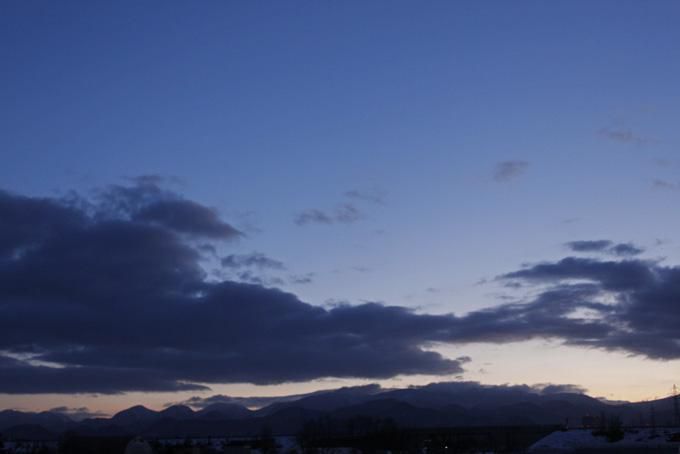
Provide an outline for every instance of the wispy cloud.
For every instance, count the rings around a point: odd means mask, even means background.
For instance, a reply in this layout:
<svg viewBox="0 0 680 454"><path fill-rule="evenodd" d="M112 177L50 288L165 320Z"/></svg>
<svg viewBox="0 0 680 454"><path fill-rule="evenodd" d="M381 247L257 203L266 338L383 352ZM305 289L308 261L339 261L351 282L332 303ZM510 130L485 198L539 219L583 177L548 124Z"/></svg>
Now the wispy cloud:
<svg viewBox="0 0 680 454"><path fill-rule="evenodd" d="M496 182L507 182L525 173L528 168L529 164L527 161L519 160L509 160L507 161L503 161L498 163L495 168L493 177Z"/></svg>
<svg viewBox="0 0 680 454"><path fill-rule="evenodd" d="M59 413L67 416L72 419L76 421L80 421L84 419L105 417L109 416L105 413L97 411L92 411L86 407L79 407L75 408L64 406L58 406L60 407L51 408L49 411L53 413Z"/></svg>
<svg viewBox="0 0 680 454"><path fill-rule="evenodd" d="M676 190L680 189L680 184L672 182L667 180L661 179L653 179L652 184L653 188L657 189L666 190Z"/></svg>
<svg viewBox="0 0 680 454"><path fill-rule="evenodd" d="M330 224L334 223L334 216L330 215L323 211L318 209L307 209L302 212L297 214L295 218L295 222L297 225L318 224Z"/></svg>
<svg viewBox="0 0 680 454"><path fill-rule="evenodd" d="M361 201L371 202L377 204L384 204L386 195L384 191L374 188L374 189L365 191L359 190L353 190L347 191L344 195L348 198Z"/></svg>
<svg viewBox="0 0 680 454"><path fill-rule="evenodd" d="M352 224L365 218L364 212L358 205L368 203L376 205L385 205L385 194L383 190L376 189L365 191L355 189L348 191L343 194L345 201L339 204L334 209L330 209L309 208L295 215L294 220L295 224L302 226L312 224L321 224L325 225L340 224Z"/></svg>
<svg viewBox="0 0 680 454"><path fill-rule="evenodd" d="M259 252L254 252L247 254L232 254L221 259L222 266L228 268L256 268L261 270L265 269L280 270L285 270L285 265L280 261L269 257Z"/></svg>
<svg viewBox="0 0 680 454"><path fill-rule="evenodd" d="M635 133L629 128L615 128L605 127L598 130L598 135L606 139L618 142L639 145L646 145L656 143L659 141L653 138L639 135Z"/></svg>
<svg viewBox="0 0 680 454"><path fill-rule="evenodd" d="M282 286L286 283L282 278L263 275L259 273L256 273L250 270L245 270L237 273L234 277L240 282L252 284L264 287L278 287Z"/></svg>
<svg viewBox="0 0 680 454"><path fill-rule="evenodd" d="M575 252L597 253L620 256L631 256L638 255L644 252L643 248L630 242L622 243L615 243L609 240L580 240L565 243L565 246Z"/></svg>
<svg viewBox="0 0 680 454"><path fill-rule="evenodd" d="M312 272L308 272L310 273L291 275L289 277L289 283L301 285L302 284L309 284L313 282L313 278L316 274Z"/></svg>

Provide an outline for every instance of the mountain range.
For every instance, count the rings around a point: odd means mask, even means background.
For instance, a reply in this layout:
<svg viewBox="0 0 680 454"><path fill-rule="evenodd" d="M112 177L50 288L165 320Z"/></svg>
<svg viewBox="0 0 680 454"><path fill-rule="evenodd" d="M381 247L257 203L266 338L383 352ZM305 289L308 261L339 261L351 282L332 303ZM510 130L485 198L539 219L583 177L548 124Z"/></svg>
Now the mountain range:
<svg viewBox="0 0 680 454"><path fill-rule="evenodd" d="M674 419L674 405L672 397L649 402L636 403L606 402L579 392L541 389L524 386L492 386L469 382L449 382L402 389L384 389L376 385L349 387L297 396L293 401L286 398L255 410L248 409L224 395L224 402L213 402L203 405L196 398L192 401L194 408L180 404L172 405L160 411L155 411L140 405L126 409L108 418L88 418L77 422L64 414L52 411L35 413L12 410L0 411L0 431L5 439L55 439L67 432L93 436L136 435L157 438L257 435L265 427L275 434L295 434L302 430L306 422L323 418L342 426L357 418L390 419L401 427L413 428L483 426L542 425L563 424L580 427L584 416L612 418L617 415L625 425L669 425Z"/></svg>

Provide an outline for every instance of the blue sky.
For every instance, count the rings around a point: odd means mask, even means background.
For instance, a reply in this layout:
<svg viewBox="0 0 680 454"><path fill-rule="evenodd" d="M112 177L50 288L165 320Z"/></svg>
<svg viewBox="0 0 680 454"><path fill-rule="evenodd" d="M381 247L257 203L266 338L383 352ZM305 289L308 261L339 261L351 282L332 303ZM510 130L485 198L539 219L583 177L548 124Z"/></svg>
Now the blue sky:
<svg viewBox="0 0 680 454"><path fill-rule="evenodd" d="M312 305L375 302L414 308L417 312L460 315L504 302L498 297L509 292L492 279L541 260L556 260L568 254L563 243L575 240L605 239L642 245L645 259L665 258L665 264L678 264L680 120L680 4L672 1L543 2L539 1L377 2L7 2L0 5L0 128L0 184L6 191L32 196L58 196L74 190L82 194L141 175L166 175L173 190L213 208L247 236L220 246L222 254L260 252L286 264L282 277L311 275L311 284L279 284ZM312 208L329 214L348 203L361 213L354 222L295 224L296 216ZM491 382L538 382L545 377L497 370L491 375L468 376ZM588 353L606 358L621 371L647 360L619 357L617 353ZM612 397L646 398L631 382ZM474 346L487 361L504 361L505 354ZM669 377L678 372L677 360L656 363ZM605 383L595 386L586 376L579 384L604 394ZM536 347L512 344L513 355L522 356ZM661 394L673 383L665 379L648 394ZM494 178L503 162L512 168L504 178ZM452 355L469 353L456 346Z"/></svg>

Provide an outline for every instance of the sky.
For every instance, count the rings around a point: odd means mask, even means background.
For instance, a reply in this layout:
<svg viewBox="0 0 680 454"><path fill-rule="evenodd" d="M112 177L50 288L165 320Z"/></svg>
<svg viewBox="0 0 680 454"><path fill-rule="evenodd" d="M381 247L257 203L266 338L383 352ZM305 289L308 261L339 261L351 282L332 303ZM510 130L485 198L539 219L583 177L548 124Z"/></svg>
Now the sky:
<svg viewBox="0 0 680 454"><path fill-rule="evenodd" d="M370 382L395 387L458 379L494 384L574 384L607 399L641 400L667 395L680 378L680 213L680 85L680 4L674 1L513 1L179 2L9 1L0 4L0 362L0 408L43 409L66 406L110 413L140 402L154 409L198 395L271 396Z"/></svg>

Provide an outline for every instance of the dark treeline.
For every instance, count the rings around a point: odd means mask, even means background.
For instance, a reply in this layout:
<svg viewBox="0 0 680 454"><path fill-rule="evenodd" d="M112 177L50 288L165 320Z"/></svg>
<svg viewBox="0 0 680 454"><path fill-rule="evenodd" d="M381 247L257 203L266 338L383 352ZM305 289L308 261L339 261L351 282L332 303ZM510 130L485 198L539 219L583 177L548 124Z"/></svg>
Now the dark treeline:
<svg viewBox="0 0 680 454"><path fill-rule="evenodd" d="M358 453L383 453L388 451L394 453L468 453L484 451L503 452L523 452L534 442L558 428L553 426L494 427L414 429L399 427L392 419L359 416L345 420L337 420L326 415L306 422L303 428L296 436L297 448L284 448L278 444L270 429L265 425L257 436L226 441L218 446L190 439L174 444L165 444L158 440L148 441L153 454L198 454L243 453L255 451L265 454L281 453L286 454L322 454L332 452L340 448ZM60 440L57 448L36 447L34 451L26 451L32 454L123 454L132 437L115 437L81 436L74 433L66 433Z"/></svg>
<svg viewBox="0 0 680 454"><path fill-rule="evenodd" d="M341 447L348 448L363 453L381 453L387 451L394 453L412 453L417 452L440 453L462 453L486 451L501 452L522 452L539 439L560 428L559 426L486 427L437 428L427 429L413 429L400 427L391 419L364 417L357 417L342 422L329 417L323 417L307 422L298 436L298 443L303 453L315 454Z"/></svg>

